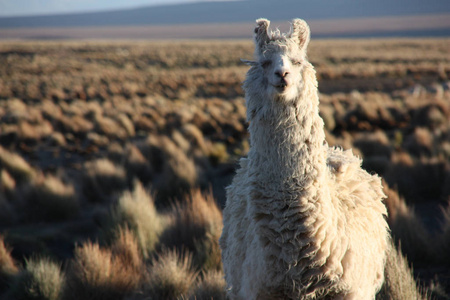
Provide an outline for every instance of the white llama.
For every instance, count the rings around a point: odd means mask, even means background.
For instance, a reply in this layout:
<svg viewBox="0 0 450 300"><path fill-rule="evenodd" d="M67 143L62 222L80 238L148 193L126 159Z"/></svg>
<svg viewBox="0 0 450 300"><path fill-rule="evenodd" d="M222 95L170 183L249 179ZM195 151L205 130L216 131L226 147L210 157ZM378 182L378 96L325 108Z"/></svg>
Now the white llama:
<svg viewBox="0 0 450 300"><path fill-rule="evenodd" d="M373 299L383 284L385 259L389 238L382 188L380 178L369 174L360 167L361 161L348 151L328 147L325 141L323 120L319 116L317 82L313 66L307 61L306 51L310 37L309 26L302 19L293 19L291 33L268 32L269 20L259 18L255 32L255 61L246 61L251 66L244 84L251 145L248 157L240 159L240 168L227 190L227 201L224 213L224 227L220 242L228 296L233 299Z"/></svg>

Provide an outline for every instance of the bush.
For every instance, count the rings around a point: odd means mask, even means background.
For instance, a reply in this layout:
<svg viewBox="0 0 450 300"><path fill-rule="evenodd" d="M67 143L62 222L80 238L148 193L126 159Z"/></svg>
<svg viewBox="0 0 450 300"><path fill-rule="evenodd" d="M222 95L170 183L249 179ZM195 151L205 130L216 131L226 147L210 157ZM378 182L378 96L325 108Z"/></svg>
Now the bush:
<svg viewBox="0 0 450 300"><path fill-rule="evenodd" d="M63 293L65 278L61 272L61 266L47 258L41 258L39 259L31 259L26 261L25 269L18 275L10 293L13 299L22 300L56 300L61 299Z"/></svg>
<svg viewBox="0 0 450 300"><path fill-rule="evenodd" d="M97 159L84 164L84 190L90 201L97 202L108 201L113 193L125 189L127 186L127 179L125 170L120 166L116 165L107 159Z"/></svg>
<svg viewBox="0 0 450 300"><path fill-rule="evenodd" d="M48 175L46 176L41 176L34 181L26 194L26 207L23 209L27 211L28 220L58 221L67 219L72 217L78 213L80 206L73 184L65 183L59 178L52 175Z"/></svg>
<svg viewBox="0 0 450 300"><path fill-rule="evenodd" d="M172 140L165 136L151 136L146 140L146 145L142 147L141 152L147 157L156 173L160 173L155 178L153 185L158 190L157 199L158 205L167 205L167 201L181 196L186 193L198 183L198 174L193 160L186 155Z"/></svg>
<svg viewBox="0 0 450 300"><path fill-rule="evenodd" d="M196 285L190 299L195 300L208 300L212 299L217 300L226 300L226 295L225 291L226 285L223 273L217 270L213 270L202 274L202 278Z"/></svg>
<svg viewBox="0 0 450 300"><path fill-rule="evenodd" d="M382 289L377 296L376 299L383 300L401 300L405 299L414 300L420 300L425 299L419 291L413 276L413 271L409 268L407 260L398 249L397 251L391 241L390 247L388 251L385 269L385 281Z"/></svg>
<svg viewBox="0 0 450 300"><path fill-rule="evenodd" d="M147 298L143 299L159 299L163 300L176 299L185 295L188 294L194 283L197 273L192 270L192 255L186 253L180 254L176 251L165 250L155 258L148 271L147 279L145 281L142 294Z"/></svg>
<svg viewBox="0 0 450 300"><path fill-rule="evenodd" d="M395 242L400 244L402 252L410 259L413 261L430 261L432 252L430 247L431 243L429 235L422 222L410 208L406 204L403 198L399 197L398 193L392 190L384 182L384 190L387 196L386 203L388 210L388 222L390 226L391 232Z"/></svg>
<svg viewBox="0 0 450 300"><path fill-rule="evenodd" d="M68 287L64 298L70 299L99 300L120 299L131 293L140 283L141 273L135 273L135 269L127 267L121 259L115 257L110 249L101 249L99 245L89 242L75 249L75 257L69 270L68 279Z"/></svg>
<svg viewBox="0 0 450 300"><path fill-rule="evenodd" d="M168 228L163 234L161 238L161 242L168 247L175 247L180 250L187 249L193 253L195 265L199 268L221 270L221 255L218 240L222 231L222 215L211 193L207 195L203 195L199 189L191 191L189 195L185 197L184 201L176 203L173 207L172 216L173 214L174 224Z"/></svg>
<svg viewBox="0 0 450 300"><path fill-rule="evenodd" d="M19 270L11 256L11 251L5 244L3 236L0 235L0 294L6 287L10 285L12 280Z"/></svg>
<svg viewBox="0 0 450 300"><path fill-rule="evenodd" d="M158 213L154 205L153 199L147 191L143 187L139 181L135 181L133 192L125 191L120 197L117 204L112 208L111 213L110 227L117 232L121 228L127 228L133 234L137 241L140 250L145 259L147 258L159 241L159 237L164 227L164 220Z"/></svg>
<svg viewBox="0 0 450 300"><path fill-rule="evenodd" d="M14 178L18 182L28 182L32 180L36 176L36 172L22 157L17 154L11 152L0 146L0 166L6 169Z"/></svg>

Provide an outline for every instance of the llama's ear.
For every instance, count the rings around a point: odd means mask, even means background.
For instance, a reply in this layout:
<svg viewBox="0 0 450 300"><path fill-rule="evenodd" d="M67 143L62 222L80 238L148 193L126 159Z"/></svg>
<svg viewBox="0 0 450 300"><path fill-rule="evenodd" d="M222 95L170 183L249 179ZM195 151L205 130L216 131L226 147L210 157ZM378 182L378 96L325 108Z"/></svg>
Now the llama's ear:
<svg viewBox="0 0 450 300"><path fill-rule="evenodd" d="M255 36L255 43L258 48L262 47L270 41L270 39L268 33L268 28L270 24L270 21L266 19L262 18L256 20L257 25L254 30Z"/></svg>
<svg viewBox="0 0 450 300"><path fill-rule="evenodd" d="M310 38L310 29L308 25L304 20L300 19L293 19L292 22L292 29L291 38L298 41L297 42L298 44L300 49L306 51Z"/></svg>

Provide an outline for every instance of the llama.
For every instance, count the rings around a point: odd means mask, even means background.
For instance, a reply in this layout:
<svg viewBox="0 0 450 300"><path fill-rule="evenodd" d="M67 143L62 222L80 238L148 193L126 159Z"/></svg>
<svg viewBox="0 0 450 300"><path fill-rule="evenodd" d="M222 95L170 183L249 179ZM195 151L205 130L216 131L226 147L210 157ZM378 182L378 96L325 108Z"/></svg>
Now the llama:
<svg viewBox="0 0 450 300"><path fill-rule="evenodd" d="M244 84L250 139L250 149L247 157L240 160L240 167L227 191L227 200L224 212L224 227L220 242L228 296L233 299L374 299L384 280L384 267L389 239L388 226L385 220L387 212L382 200L384 196L380 178L361 169L361 160L353 155L351 151L328 147L325 141L324 124L318 113L318 99L317 82L314 68L307 60L306 51L310 38L310 31L306 22L300 19L294 19L290 33L268 32L269 20L258 18L255 30L255 61L244 61L250 65Z"/></svg>

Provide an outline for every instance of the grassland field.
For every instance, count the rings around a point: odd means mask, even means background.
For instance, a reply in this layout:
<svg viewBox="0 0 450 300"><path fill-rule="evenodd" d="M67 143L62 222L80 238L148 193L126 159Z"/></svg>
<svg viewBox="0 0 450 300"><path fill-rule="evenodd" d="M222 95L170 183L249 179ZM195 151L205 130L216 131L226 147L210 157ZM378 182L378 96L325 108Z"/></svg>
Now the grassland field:
<svg viewBox="0 0 450 300"><path fill-rule="evenodd" d="M0 41L0 299L225 299L219 248L217 242L221 232L221 211L225 202L225 188L231 181L239 158L249 150L244 96L241 86L248 68L240 59L252 59L253 47L250 41L233 40L163 41L5 41ZM383 177L389 214L388 221L396 243L408 260L421 287L432 299L450 299L450 39L420 39L312 40L308 55L317 72L320 96L320 113L325 123L328 144L349 148L363 158L363 167Z"/></svg>

